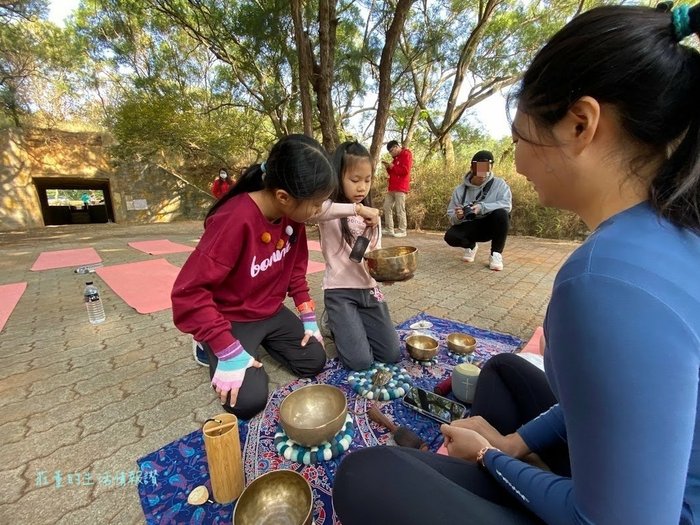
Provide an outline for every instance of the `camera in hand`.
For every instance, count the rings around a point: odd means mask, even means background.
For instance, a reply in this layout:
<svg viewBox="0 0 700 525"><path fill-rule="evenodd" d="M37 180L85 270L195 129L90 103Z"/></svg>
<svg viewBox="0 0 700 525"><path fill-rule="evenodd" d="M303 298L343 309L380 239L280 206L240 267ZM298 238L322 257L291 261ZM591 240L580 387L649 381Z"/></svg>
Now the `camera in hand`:
<svg viewBox="0 0 700 525"><path fill-rule="evenodd" d="M473 207L476 203L476 201L472 201L463 207L464 213L464 220L468 221L476 218L476 214L473 210Z"/></svg>

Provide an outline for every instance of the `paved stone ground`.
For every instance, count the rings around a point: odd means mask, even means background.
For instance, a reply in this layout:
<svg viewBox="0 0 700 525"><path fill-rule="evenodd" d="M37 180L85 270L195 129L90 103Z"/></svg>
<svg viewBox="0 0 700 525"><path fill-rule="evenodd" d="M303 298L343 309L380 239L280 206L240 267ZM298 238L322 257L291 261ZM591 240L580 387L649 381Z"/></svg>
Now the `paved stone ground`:
<svg viewBox="0 0 700 525"><path fill-rule="evenodd" d="M207 370L192 362L190 337L180 333L172 326L170 309L148 315L137 314L96 277L106 307L107 321L96 327L89 325L81 297L85 276L74 274L71 268L33 272L28 270L40 252L89 246L96 247L106 264L142 261L153 257L127 247L128 241L164 238L194 246L201 232L201 223L189 222L147 226L79 225L0 234L0 284L28 281L28 287L0 336L0 523L54 524L109 523L144 523L135 486L106 485L100 475L136 471L136 459L194 430L220 409L209 385ZM445 246L440 233L410 233L407 239L387 239L384 245L409 244L419 247L419 268L415 279L383 288L396 324L421 311L527 339L543 318L554 275L576 243L511 237L505 251L505 271L493 273L487 269L488 249L483 245L474 264L463 264L460 251ZM263 359L276 387L294 378L267 357ZM312 274L309 279L315 301L322 305L321 273ZM169 262L181 266L188 254L164 255ZM59 488L53 476L60 471L63 486ZM320 253L312 252L311 258L322 261ZM73 485L66 484L71 473Z"/></svg>

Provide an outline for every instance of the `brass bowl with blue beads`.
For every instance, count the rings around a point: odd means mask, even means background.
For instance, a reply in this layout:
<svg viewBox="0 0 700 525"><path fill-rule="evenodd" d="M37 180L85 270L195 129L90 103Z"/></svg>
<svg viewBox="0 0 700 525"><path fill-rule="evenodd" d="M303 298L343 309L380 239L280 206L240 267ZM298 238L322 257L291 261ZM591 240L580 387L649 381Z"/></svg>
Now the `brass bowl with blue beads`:
<svg viewBox="0 0 700 525"><path fill-rule="evenodd" d="M317 446L324 442L332 439L344 426L347 414L347 399L344 392L340 388L325 384L311 384L298 389L291 393L282 401L279 411L280 423L288 437L300 444L307 447Z"/></svg>

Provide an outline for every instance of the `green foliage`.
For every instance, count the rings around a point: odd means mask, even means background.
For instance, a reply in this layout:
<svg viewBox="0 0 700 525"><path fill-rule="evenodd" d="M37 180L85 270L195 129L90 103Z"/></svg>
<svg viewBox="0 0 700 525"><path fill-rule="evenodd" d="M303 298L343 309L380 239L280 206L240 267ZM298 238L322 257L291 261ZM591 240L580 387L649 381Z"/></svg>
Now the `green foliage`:
<svg viewBox="0 0 700 525"><path fill-rule="evenodd" d="M0 104L3 125L20 126L25 116L30 113L31 97L30 83L48 69L42 60L47 58L42 41L46 28L39 17L46 13L46 1L29 0L3 2L0 6Z"/></svg>
<svg viewBox="0 0 700 525"><path fill-rule="evenodd" d="M120 159L159 157L171 165L177 165L180 160L194 163L231 166L251 163L264 155L269 145L275 138L274 132L253 111L237 108L229 108L203 117L193 104L194 96L187 99L171 96L144 95L128 98L114 111L111 126L118 143L114 150Z"/></svg>

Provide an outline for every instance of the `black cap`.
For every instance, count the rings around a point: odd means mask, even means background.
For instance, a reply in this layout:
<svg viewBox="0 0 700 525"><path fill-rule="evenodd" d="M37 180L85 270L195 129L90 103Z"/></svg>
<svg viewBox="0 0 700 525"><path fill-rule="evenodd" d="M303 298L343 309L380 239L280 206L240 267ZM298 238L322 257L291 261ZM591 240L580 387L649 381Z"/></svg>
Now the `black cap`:
<svg viewBox="0 0 700 525"><path fill-rule="evenodd" d="M89 282L84 283L87 285L92 285L93 283L93 281L89 281Z"/></svg>
<svg viewBox="0 0 700 525"><path fill-rule="evenodd" d="M396 140L392 140L388 142L386 146L387 150L388 151L389 151L394 147L399 145L399 144Z"/></svg>
<svg viewBox="0 0 700 525"><path fill-rule="evenodd" d="M492 163L494 162L493 154L489 151L485 150L481 150L475 154L472 158L471 163L488 161Z"/></svg>

